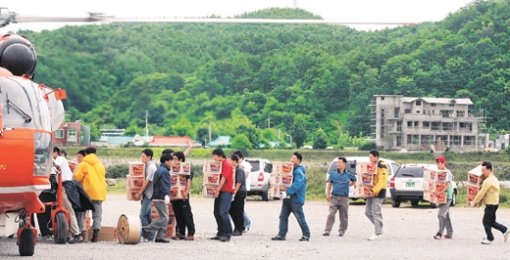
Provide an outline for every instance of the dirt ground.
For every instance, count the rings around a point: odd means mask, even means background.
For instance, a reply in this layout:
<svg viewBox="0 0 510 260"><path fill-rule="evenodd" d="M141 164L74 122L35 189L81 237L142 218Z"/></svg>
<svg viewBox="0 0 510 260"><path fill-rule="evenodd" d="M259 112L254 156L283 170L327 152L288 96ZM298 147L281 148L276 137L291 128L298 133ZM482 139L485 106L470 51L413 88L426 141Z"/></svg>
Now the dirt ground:
<svg viewBox="0 0 510 260"><path fill-rule="evenodd" d="M310 242L298 242L301 232L293 216L290 217L287 241L270 241L271 237L278 233L278 217L282 201L265 202L258 200L249 200L246 204L246 209L253 222L252 228L241 237L234 237L227 243L209 240L216 232L216 225L213 215L213 199L194 198L191 202L197 231L195 241L173 241L168 244L142 243L135 245L123 245L114 242L85 243L69 245L59 245L49 242L38 242L33 259L67 258L80 259L157 259L165 258L182 259L351 259L478 259L510 259L510 242L505 244L501 233L494 231L496 239L492 245L481 245L480 242L484 235L482 223L483 208L450 208L454 231L453 239L436 241L432 237L437 230L437 209L431 209L424 205L413 209L406 203L400 208L393 208L386 204L383 209L384 225L385 223L383 239L369 242L366 238L374 232L373 226L364 215L365 205L351 205L349 213L349 227L344 237L338 237L336 232L339 223L337 218L331 237L322 236L328 210L326 202L315 201L306 203L304 209L312 234ZM110 194L103 208L103 226L115 226L119 216L123 214L138 216L139 203L128 201L125 195ZM0 238L0 259L11 259L18 258L18 250L14 239ZM498 221L510 227L510 209L498 209Z"/></svg>

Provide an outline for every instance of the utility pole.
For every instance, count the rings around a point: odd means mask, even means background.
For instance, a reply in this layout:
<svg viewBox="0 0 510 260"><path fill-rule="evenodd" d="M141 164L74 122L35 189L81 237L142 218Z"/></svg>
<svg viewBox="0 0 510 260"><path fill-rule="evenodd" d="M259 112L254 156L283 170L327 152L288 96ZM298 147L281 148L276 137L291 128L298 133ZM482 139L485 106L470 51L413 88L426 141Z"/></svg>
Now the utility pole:
<svg viewBox="0 0 510 260"><path fill-rule="evenodd" d="M212 137L212 133L211 124L209 121L208 134L209 140L209 144L212 140L211 141Z"/></svg>
<svg viewBox="0 0 510 260"><path fill-rule="evenodd" d="M145 115L145 136L147 137L149 136L148 123L148 110L144 111L146 112Z"/></svg>

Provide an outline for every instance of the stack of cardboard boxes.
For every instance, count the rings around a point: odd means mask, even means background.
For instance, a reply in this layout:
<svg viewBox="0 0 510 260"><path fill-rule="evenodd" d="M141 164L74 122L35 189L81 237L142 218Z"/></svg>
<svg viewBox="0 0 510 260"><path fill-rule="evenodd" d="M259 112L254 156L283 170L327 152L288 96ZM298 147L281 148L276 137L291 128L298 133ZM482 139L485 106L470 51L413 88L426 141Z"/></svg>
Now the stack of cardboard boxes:
<svg viewBox="0 0 510 260"><path fill-rule="evenodd" d="M141 199L142 198L134 196L140 191L140 190L143 185L145 177L145 164L141 162L130 162L129 165L129 173L126 180L127 184L128 200L137 201Z"/></svg>
<svg viewBox="0 0 510 260"><path fill-rule="evenodd" d="M222 169L222 162L210 161L204 165L203 172L203 197L208 198L213 198L213 195L214 191L218 186L220 182L221 175Z"/></svg>
<svg viewBox="0 0 510 260"><path fill-rule="evenodd" d="M424 168L424 188L423 199L432 203L437 204L442 204L447 202L447 196L446 192L450 184L450 177L447 171L443 170L439 170L431 168Z"/></svg>
<svg viewBox="0 0 510 260"><path fill-rule="evenodd" d="M178 200L184 198L185 191L187 187L187 178L191 173L191 167L190 163L182 162L175 165L171 168L170 175L171 180L170 181L171 185L170 196L170 200Z"/></svg>
<svg viewBox="0 0 510 260"><path fill-rule="evenodd" d="M472 202L479 190L480 190L482 182L483 181L482 177L481 164L468 172L468 179L466 189L467 187L467 193L466 191L467 197L467 201L468 203Z"/></svg>
<svg viewBox="0 0 510 260"><path fill-rule="evenodd" d="M356 164L356 172L358 181L356 182L357 190L361 197L366 198L373 197L372 189L374 186L374 177L377 168L375 164L368 162L361 162Z"/></svg>
<svg viewBox="0 0 510 260"><path fill-rule="evenodd" d="M275 163L274 171L272 173L270 179L270 186L269 191L273 197L280 197L281 193L286 191L292 184L293 180L293 164L289 162L282 163Z"/></svg>

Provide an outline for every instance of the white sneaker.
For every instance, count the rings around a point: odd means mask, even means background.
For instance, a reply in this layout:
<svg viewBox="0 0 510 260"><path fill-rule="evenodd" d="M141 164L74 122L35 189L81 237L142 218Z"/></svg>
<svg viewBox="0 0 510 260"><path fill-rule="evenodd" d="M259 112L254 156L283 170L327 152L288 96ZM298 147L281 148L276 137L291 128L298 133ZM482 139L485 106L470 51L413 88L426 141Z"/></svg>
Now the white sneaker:
<svg viewBox="0 0 510 260"><path fill-rule="evenodd" d="M381 235L374 235L376 234L372 235L367 239L370 241L377 240L381 238L383 236Z"/></svg>
<svg viewBox="0 0 510 260"><path fill-rule="evenodd" d="M504 233L504 242L506 243L508 239L508 237L510 233L510 229L506 229L508 230Z"/></svg>
<svg viewBox="0 0 510 260"><path fill-rule="evenodd" d="M493 241L490 241L485 238L483 238L481 242L481 244L487 245L492 244Z"/></svg>

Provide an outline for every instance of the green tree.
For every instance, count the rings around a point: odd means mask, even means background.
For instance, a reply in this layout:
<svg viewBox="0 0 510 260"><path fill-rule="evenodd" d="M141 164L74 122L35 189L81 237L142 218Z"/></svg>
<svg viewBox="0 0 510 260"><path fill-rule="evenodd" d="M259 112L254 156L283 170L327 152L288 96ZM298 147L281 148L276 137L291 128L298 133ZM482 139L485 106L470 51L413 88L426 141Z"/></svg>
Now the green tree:
<svg viewBox="0 0 510 260"><path fill-rule="evenodd" d="M246 134L238 134L232 139L231 146L234 149L241 150L245 150L253 148L251 147L253 146L248 137Z"/></svg>
<svg viewBox="0 0 510 260"><path fill-rule="evenodd" d="M328 137L326 133L323 129L320 128L315 131L313 139L313 148L316 149L324 149L327 147L327 143Z"/></svg>

